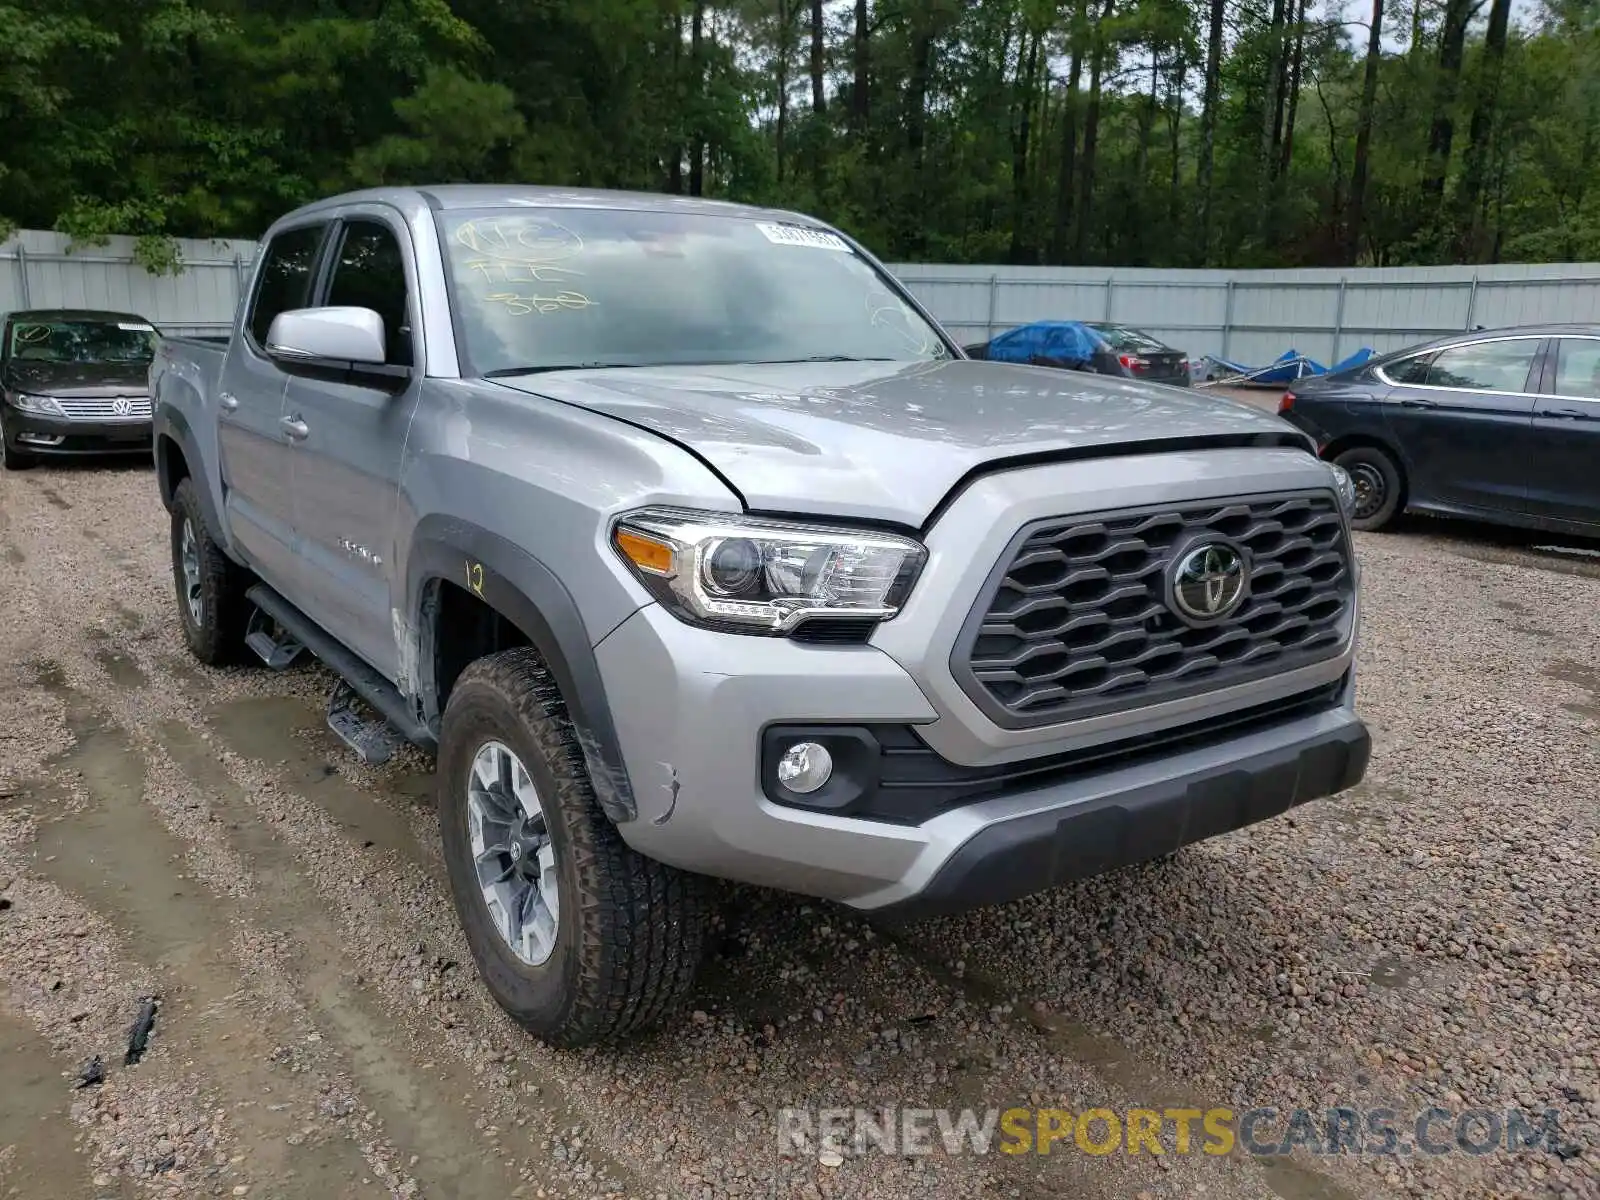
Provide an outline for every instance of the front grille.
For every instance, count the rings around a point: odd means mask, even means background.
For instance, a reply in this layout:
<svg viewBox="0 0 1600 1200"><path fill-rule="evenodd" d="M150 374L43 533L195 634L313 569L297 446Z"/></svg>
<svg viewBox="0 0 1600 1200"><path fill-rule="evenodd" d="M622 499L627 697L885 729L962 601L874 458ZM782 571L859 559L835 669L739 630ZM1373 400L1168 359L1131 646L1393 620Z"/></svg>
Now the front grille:
<svg viewBox="0 0 1600 1200"><path fill-rule="evenodd" d="M1344 525L1331 493L1307 492L1047 519L1026 526L1011 543L969 619L952 657L952 671L964 690L996 723L1008 727L1028 727L1154 704L1287 671L1335 656L1344 642L1353 601L1353 577ZM1166 603L1167 574L1179 552L1216 536L1243 548L1250 568L1250 593L1238 610L1219 623L1198 629L1179 620Z"/></svg>
<svg viewBox="0 0 1600 1200"><path fill-rule="evenodd" d="M56 401L70 419L78 420L113 421L126 420L149 420L152 416L151 400L146 396L129 396L125 397L57 397ZM126 411L117 411L120 406Z"/></svg>

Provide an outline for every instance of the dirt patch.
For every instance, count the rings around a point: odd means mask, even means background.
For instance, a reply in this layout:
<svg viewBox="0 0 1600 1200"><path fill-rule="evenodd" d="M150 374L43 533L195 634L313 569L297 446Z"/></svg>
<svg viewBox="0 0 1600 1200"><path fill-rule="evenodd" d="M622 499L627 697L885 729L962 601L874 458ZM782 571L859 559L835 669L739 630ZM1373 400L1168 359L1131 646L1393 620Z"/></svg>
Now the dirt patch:
<svg viewBox="0 0 1600 1200"><path fill-rule="evenodd" d="M429 865L404 815L347 781L336 764L351 753L327 728L322 711L313 703L296 696L252 697L224 702L209 709L209 719L220 743L243 755L270 764L288 787L317 804L353 839L365 847L391 851L421 867Z"/></svg>
<svg viewBox="0 0 1600 1200"><path fill-rule="evenodd" d="M70 1115L71 1072L67 1063L53 1055L29 1023L11 1014L0 1004L0 1146L0 1196L41 1197L63 1200L95 1196L132 1195L124 1189L92 1188L90 1163L77 1146L77 1132Z"/></svg>

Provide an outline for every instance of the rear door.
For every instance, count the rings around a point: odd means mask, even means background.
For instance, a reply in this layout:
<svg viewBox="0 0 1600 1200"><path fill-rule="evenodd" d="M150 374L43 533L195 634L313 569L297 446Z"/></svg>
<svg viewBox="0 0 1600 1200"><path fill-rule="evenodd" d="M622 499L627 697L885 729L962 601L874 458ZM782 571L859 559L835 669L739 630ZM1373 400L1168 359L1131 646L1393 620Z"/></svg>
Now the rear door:
<svg viewBox="0 0 1600 1200"><path fill-rule="evenodd" d="M399 471L405 436L420 390L417 377L400 395L364 384L298 376L289 385L285 413L300 435L293 454L295 526L303 559L304 585L296 602L324 628L392 680L397 664L390 591ZM413 332L417 325L414 277L410 268L409 237L399 219L376 207L354 210L343 217L331 237L326 287L319 304L370 308L383 317L389 364L414 365Z"/></svg>
<svg viewBox="0 0 1600 1200"><path fill-rule="evenodd" d="M1554 340L1545 358L1545 366L1534 415L1536 445L1529 495L1530 514L1545 518L1600 527L1600 337L1565 337Z"/></svg>
<svg viewBox="0 0 1600 1200"><path fill-rule="evenodd" d="M1529 456L1535 444L1533 424L1534 396L1543 338L1535 337L1503 337L1456 344L1383 366L1382 377L1391 385L1384 413L1404 460L1410 502L1417 506L1481 512L1520 513L1526 510L1529 479Z"/></svg>
<svg viewBox="0 0 1600 1200"><path fill-rule="evenodd" d="M294 508L291 486L291 443L282 422L284 398L290 378L265 355L265 340L273 319L281 312L308 305L328 224L325 220L276 232L265 247L241 326L231 341L220 377L218 395L218 437L224 493L232 534L245 557L272 585L293 594L300 567L294 552Z"/></svg>

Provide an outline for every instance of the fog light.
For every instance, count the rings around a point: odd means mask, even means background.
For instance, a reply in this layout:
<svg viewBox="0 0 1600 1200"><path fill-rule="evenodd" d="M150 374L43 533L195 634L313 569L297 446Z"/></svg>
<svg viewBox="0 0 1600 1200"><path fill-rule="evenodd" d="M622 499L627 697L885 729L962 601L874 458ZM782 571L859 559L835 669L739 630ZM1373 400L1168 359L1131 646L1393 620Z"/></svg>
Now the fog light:
<svg viewBox="0 0 1600 1200"><path fill-rule="evenodd" d="M824 746L814 742L800 742L789 747L782 756L777 766L777 779L783 786L798 794L810 794L828 782L833 770L832 756Z"/></svg>
<svg viewBox="0 0 1600 1200"><path fill-rule="evenodd" d="M22 443L45 446L55 446L61 444L64 440L64 435L58 434L47 434L27 431L17 434L17 442Z"/></svg>

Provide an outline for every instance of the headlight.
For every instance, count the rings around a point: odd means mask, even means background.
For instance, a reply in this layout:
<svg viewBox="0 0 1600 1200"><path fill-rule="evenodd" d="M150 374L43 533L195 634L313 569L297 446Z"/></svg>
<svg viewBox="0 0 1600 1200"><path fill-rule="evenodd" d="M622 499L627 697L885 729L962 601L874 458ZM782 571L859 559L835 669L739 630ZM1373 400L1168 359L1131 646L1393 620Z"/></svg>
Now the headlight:
<svg viewBox="0 0 1600 1200"><path fill-rule="evenodd" d="M1346 518L1354 515L1357 503L1356 486L1350 474L1342 467L1332 463L1326 464L1333 478L1334 487Z"/></svg>
<svg viewBox="0 0 1600 1200"><path fill-rule="evenodd" d="M21 411L44 415L65 417L66 413L52 397L23 394L14 394L11 403Z"/></svg>
<svg viewBox="0 0 1600 1200"><path fill-rule="evenodd" d="M648 508L620 518L612 531L613 546L655 598L688 623L753 634L784 635L809 618L848 618L886 620L898 613L925 558L924 547L910 539L890 534L671 508Z"/></svg>

